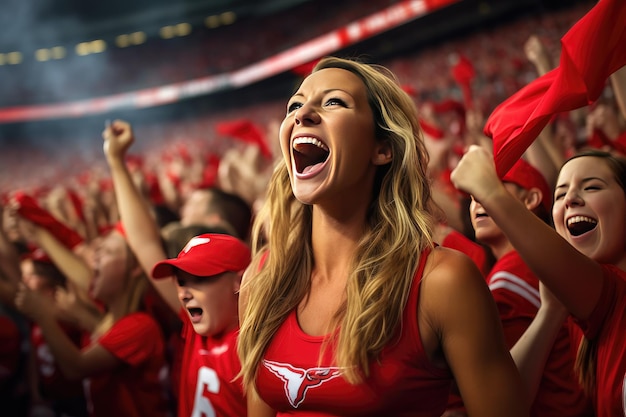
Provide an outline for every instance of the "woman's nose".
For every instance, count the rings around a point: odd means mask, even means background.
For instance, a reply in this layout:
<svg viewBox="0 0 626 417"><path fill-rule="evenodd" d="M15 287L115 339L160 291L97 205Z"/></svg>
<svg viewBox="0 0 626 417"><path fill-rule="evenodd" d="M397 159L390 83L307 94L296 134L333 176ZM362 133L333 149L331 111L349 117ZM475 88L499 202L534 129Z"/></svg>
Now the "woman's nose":
<svg viewBox="0 0 626 417"><path fill-rule="evenodd" d="M573 189L569 190L568 190L565 196L564 201L566 206L568 207L575 206L579 206L584 204L584 200L581 197L577 190L571 190Z"/></svg>
<svg viewBox="0 0 626 417"><path fill-rule="evenodd" d="M314 124L319 122L319 115L312 106L308 104L303 104L295 113L295 124L297 125L310 124Z"/></svg>

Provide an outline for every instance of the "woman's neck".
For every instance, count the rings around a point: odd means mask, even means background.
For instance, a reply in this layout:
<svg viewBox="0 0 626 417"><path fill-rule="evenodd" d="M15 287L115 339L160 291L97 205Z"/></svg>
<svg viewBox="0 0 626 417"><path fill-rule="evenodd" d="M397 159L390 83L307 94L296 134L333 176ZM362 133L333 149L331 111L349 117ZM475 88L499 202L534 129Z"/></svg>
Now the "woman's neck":
<svg viewBox="0 0 626 417"><path fill-rule="evenodd" d="M315 268L320 277L340 276L346 273L353 261L355 252L365 232L365 222L359 219L357 212L349 221L341 221L314 210L312 224L312 241L313 255L315 262Z"/></svg>

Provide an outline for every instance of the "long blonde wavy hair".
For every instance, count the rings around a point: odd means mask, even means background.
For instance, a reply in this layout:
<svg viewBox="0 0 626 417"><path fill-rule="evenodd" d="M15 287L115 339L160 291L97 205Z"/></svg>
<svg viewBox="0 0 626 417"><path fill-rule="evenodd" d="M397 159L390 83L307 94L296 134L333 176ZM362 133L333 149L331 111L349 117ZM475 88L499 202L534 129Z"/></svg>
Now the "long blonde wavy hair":
<svg viewBox="0 0 626 417"><path fill-rule="evenodd" d="M335 362L345 369L344 376L350 383L357 383L369 374L370 364L398 332L421 251L433 245L433 206L427 169L428 158L413 101L401 88L395 76L386 68L334 57L325 57L314 67L313 72L329 68L345 69L358 76L365 84L369 104L373 112L377 140L389 142L392 152L392 161L377 171L372 200L368 209L366 229L354 256L352 272L348 278L344 303L334 317ZM283 159L276 166L269 184L266 203L255 220L252 233L253 259L244 282L247 303L242 313L238 347L245 389L253 389L256 371L271 340L288 315L305 297L310 287L310 278L314 262L311 243L312 207L298 202L292 191L286 163Z"/></svg>

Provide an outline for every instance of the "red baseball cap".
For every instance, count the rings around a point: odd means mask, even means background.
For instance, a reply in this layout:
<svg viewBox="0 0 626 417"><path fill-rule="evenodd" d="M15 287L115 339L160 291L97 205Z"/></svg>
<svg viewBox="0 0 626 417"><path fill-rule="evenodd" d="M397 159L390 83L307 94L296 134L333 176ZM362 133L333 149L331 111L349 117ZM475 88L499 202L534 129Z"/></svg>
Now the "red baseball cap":
<svg viewBox="0 0 626 417"><path fill-rule="evenodd" d="M196 276L203 277L213 276L227 271L236 272L244 270L248 265L251 259L251 253L249 247L243 242L232 236L224 234L204 234L191 238L176 258L160 261L153 267L152 277L156 279L173 276L176 268Z"/></svg>
<svg viewBox="0 0 626 417"><path fill-rule="evenodd" d="M527 190L532 188L536 188L540 190L542 194L542 199L541 203L548 212L551 212L552 206L552 192L544 176L539 171L526 161L523 159L519 159L505 175L502 180L504 182L511 182Z"/></svg>

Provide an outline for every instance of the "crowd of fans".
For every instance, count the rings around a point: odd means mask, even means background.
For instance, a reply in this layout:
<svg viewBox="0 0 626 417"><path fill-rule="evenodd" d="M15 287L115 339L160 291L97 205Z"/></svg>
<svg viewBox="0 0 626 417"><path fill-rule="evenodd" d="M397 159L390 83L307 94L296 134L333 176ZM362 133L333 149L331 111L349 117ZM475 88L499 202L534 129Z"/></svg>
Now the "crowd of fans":
<svg viewBox="0 0 626 417"><path fill-rule="evenodd" d="M462 38L454 38L420 50L411 55L400 56L386 63L415 97L418 106L449 101L463 101L461 88L453 75L454 59L461 54L473 65L474 76L471 81L476 106L486 115L500 102L531 80L536 74L532 64L524 57L524 43L533 34L539 37L553 63L557 62L559 54L559 37L590 8L590 2L581 2L571 8L524 19L486 30L482 28ZM194 119L142 127L140 138L147 138L138 144L138 151L151 156L166 153L177 143L185 144L193 142L195 147L200 146L200 153L211 151L219 155L226 146L214 127L221 121L245 118L252 121L265 131L273 122L282 118L284 110L282 100L250 106L243 103L241 108L210 113ZM65 149L61 152L57 152L54 145L18 147L6 146L2 154L2 172L10 175L3 175L0 181L0 191L35 185L39 179L26 164L18 164L23 158L27 158L43 170L42 177L55 179L55 184L69 176L102 164L98 146L93 146L94 141L89 138L79 138L77 149ZM448 110L456 108L447 105L448 111L439 114L444 125L459 126L450 122L450 118L461 113ZM346 12L346 22L357 17ZM311 25L307 30L317 31L317 25ZM366 16L362 8L347 7L346 10L359 9ZM277 19L286 25L289 19ZM142 72L142 78L153 73ZM10 88L11 83L5 83L3 87ZM14 143L20 143L21 138L15 138ZM294 32L300 36L302 28ZM45 142L45 138L41 138L37 143ZM281 27L275 24L266 27ZM187 79L183 76L175 81ZM64 91L81 90L77 88Z"/></svg>
<svg viewBox="0 0 626 417"><path fill-rule="evenodd" d="M199 342L190 335L212 338L215 334L198 326L185 326L183 342L177 336L182 330L174 281L180 293L194 286L194 273L178 275L175 268L162 276L175 278L167 284L149 284L154 263L175 257L184 266L183 253L193 253L187 242L192 236L225 233L250 244L252 219L260 215L275 163L281 155L278 143L278 127L285 114L284 99L215 113L194 119L134 128L119 120L104 123L101 132L93 132L98 141L79 150L21 147L9 148L0 155L0 185L2 216L0 238L0 330L0 397L13 404L7 415L111 416L116 405L130 411L137 403L147 411L149 405L166 417L190 406L177 382L190 378L181 367L183 346ZM560 39L596 2L585 1L562 10L525 18L449 40L381 63L392 70L417 107L429 157L428 173L434 200L441 209L434 238L439 244L466 252L489 281L495 275L508 241L484 239L470 217L482 208L454 187L472 188L451 174L471 144L491 148L483 130L487 116L506 98L559 64ZM624 67L610 77L600 98L593 105L556 116L523 157L530 164L503 181L515 184L522 202L531 189L553 190L562 163L583 149L601 149L615 155L626 156L626 75ZM154 72L130 77L126 74L113 75L148 86L232 70L323 33L389 5L389 0L373 2L328 2L335 7L334 19L303 27L300 21L277 13L262 32L243 21L236 26L220 28L225 37L254 40L232 55L232 46L211 45L201 36L191 42L209 53L177 49L168 57L190 65L156 67ZM582 388L574 384L572 416L593 415ZM551 195L543 195L528 209L549 225ZM515 344L523 332L518 326L508 332L504 313L500 311L508 347L515 358ZM464 415L465 408L459 396L452 392L446 416ZM54 391L65 378L91 381L84 393L68 382L66 393ZM135 405L107 403L107 396L135 395ZM301 8L310 21L321 9L309 1ZM137 353L143 340L160 338L150 352ZM565 331L559 337L562 352L567 351L568 337L575 338ZM149 237L139 234L140 226L158 231ZM540 305L538 280L530 281L536 287L532 292ZM29 290L6 283L24 281ZM534 308L524 319L531 322L538 309ZM539 399L533 414L543 416ZM150 253L147 247L164 245ZM236 288L241 276L232 276ZM134 373L141 367L146 374Z"/></svg>

